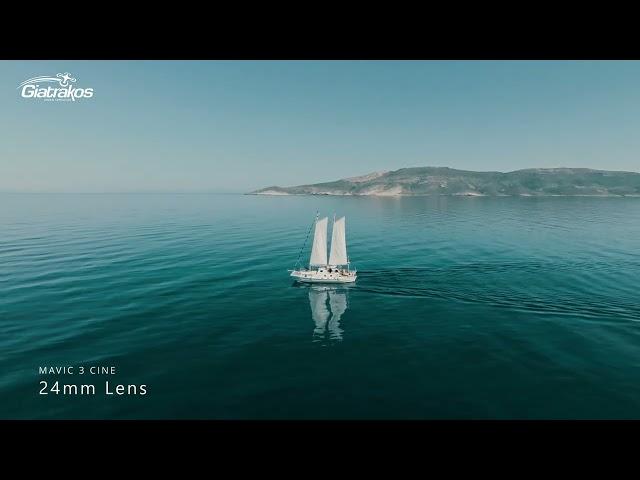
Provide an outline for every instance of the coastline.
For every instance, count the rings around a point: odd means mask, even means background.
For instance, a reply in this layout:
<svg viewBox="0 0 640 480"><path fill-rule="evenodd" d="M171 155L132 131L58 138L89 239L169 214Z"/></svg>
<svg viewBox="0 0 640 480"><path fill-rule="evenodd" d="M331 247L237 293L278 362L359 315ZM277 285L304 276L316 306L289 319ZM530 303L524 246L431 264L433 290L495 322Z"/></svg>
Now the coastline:
<svg viewBox="0 0 640 480"><path fill-rule="evenodd" d="M640 198L640 194L627 194L623 195L607 194L600 195L578 194L573 195L569 194L517 194L513 195L503 194L496 195L455 193L451 194L442 194L444 193L431 194L427 193L423 194L408 194L404 193L384 194L369 193L363 194L341 193L309 193L261 192L248 192L243 195L268 196L322 196L345 197L374 197L378 198L411 197L463 197L468 198L483 197L488 198L511 197L541 198L560 197L582 197L605 198Z"/></svg>

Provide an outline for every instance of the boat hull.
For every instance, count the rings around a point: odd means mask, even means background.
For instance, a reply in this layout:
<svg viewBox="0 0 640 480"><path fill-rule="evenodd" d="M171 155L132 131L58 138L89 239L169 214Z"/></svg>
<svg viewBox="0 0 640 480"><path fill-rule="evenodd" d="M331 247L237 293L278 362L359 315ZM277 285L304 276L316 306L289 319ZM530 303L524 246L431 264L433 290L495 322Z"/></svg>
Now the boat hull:
<svg viewBox="0 0 640 480"><path fill-rule="evenodd" d="M297 281L303 283L313 283L336 284L352 283L356 281L357 276L354 271L348 274L308 271L292 271L291 276Z"/></svg>

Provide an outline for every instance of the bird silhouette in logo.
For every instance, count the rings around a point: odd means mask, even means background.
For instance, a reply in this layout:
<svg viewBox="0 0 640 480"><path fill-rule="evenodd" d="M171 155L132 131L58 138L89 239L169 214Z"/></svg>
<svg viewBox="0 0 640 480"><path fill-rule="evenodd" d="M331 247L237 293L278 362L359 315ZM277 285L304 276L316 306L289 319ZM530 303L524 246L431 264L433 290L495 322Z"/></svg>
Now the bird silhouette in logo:
<svg viewBox="0 0 640 480"><path fill-rule="evenodd" d="M74 82L76 82L76 79L72 77L71 76L69 72L65 72L64 74L60 73L56 74L56 78L57 77L61 78L60 82L60 86L64 87L69 85L69 81Z"/></svg>

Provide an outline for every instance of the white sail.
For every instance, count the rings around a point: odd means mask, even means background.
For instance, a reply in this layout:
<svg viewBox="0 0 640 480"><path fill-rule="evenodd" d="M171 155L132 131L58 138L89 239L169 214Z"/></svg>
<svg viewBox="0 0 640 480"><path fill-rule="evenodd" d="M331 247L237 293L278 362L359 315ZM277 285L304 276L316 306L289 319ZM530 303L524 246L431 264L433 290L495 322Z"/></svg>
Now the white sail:
<svg viewBox="0 0 640 480"><path fill-rule="evenodd" d="M311 266L327 266L327 230L328 218L325 217L316 221L315 228L314 237L310 261Z"/></svg>
<svg viewBox="0 0 640 480"><path fill-rule="evenodd" d="M332 238L329 262L329 265L334 265L334 266L347 264L346 240L345 227L345 217L341 217L340 219L334 221L332 234Z"/></svg>

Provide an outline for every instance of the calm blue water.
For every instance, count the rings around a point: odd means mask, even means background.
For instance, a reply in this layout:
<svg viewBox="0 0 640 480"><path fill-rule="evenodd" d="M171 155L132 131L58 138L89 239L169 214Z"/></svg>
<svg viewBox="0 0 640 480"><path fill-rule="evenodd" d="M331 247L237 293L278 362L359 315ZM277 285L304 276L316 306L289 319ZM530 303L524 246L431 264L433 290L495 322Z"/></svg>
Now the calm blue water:
<svg viewBox="0 0 640 480"><path fill-rule="evenodd" d="M640 418L640 198L396 198L264 197L234 195L17 195L0 194L0 418ZM320 213L346 215L349 254L359 271L358 282L350 288L326 289L294 286L288 277L317 209ZM38 375L38 366L116 366L115 377ZM38 395L40 379L71 384L96 384L96 395ZM103 381L147 386L147 395L104 396Z"/></svg>

